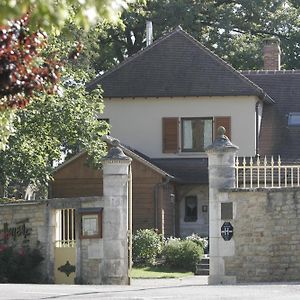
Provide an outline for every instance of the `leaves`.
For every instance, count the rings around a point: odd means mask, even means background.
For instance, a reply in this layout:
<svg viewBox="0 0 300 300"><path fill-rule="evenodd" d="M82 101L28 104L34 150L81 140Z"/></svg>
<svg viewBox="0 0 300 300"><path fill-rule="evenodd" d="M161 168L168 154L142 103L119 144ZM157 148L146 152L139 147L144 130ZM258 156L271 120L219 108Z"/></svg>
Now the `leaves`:
<svg viewBox="0 0 300 300"><path fill-rule="evenodd" d="M122 24L106 25L106 29L99 33L99 41L102 46L95 64L98 71L105 71L110 64L116 64L145 47L145 28L146 20L151 20L153 24L154 35L156 39L180 25L189 33L215 53L233 65L236 69L262 69L262 45L265 37L276 36L280 38L281 42L283 67L289 69L300 69L300 9L297 1L285 0L260 0L256 1L242 0L192 0L149 0L147 1L138 1L129 5L129 9L123 12L121 16Z"/></svg>
<svg viewBox="0 0 300 300"><path fill-rule="evenodd" d="M42 0L18 0L16 6L16 1L6 0L2 0L0 4L0 25L12 19L17 18L29 12L32 20L31 26L36 30L41 28L45 29L49 32L54 28L61 29L67 20L72 16L74 10L74 23L80 27L86 28L90 25L96 23L97 20L105 18L103 19L115 20L118 16L118 12L126 7L128 0L84 0L86 1L78 0L50 0L46 1Z"/></svg>
<svg viewBox="0 0 300 300"><path fill-rule="evenodd" d="M89 94L85 89L85 82L91 78L91 75L72 64L66 64L61 77L61 82L59 86L60 94L56 94L39 96L39 100L30 102L26 109L20 110L16 112L21 121L14 124L16 130L15 135L10 137L8 145L8 149L0 154L0 182L8 191L10 187L17 187L17 191L22 191L22 187L26 187L29 183L38 184L47 184L51 176L51 172L53 169L53 162L60 162L66 157L72 156L82 149L86 149L93 159L94 165L99 165L101 158L104 154L106 149L104 144L101 139L102 135L107 133L108 125L104 122L99 122L96 117L96 112L100 113L103 109L103 104L101 94L101 90L97 89ZM66 51L72 43L62 43L57 39L52 38L48 52L59 51L57 55L65 56L69 53Z"/></svg>

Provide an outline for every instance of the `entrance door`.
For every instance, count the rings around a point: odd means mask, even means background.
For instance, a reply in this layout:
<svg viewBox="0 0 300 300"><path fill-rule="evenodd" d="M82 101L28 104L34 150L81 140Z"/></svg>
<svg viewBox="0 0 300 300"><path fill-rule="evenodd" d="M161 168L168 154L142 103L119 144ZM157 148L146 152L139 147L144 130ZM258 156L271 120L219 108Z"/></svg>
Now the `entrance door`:
<svg viewBox="0 0 300 300"><path fill-rule="evenodd" d="M56 284L74 284L74 282L76 271L76 247L75 224L75 209L61 209L56 211L56 237L54 253L55 257L54 264L54 276Z"/></svg>

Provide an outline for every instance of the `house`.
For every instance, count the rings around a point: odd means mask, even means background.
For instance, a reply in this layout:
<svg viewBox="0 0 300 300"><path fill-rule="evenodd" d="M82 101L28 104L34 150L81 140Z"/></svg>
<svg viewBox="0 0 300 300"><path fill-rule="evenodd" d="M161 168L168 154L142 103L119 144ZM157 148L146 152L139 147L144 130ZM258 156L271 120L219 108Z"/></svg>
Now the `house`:
<svg viewBox="0 0 300 300"><path fill-rule="evenodd" d="M204 149L214 140L218 126L224 126L231 141L240 147L239 156L247 156L279 154L283 157L297 159L300 145L295 138L300 137L300 71L276 71L239 72L202 45L179 27L86 85L89 91L101 84L104 91L105 112L98 118L108 120L111 126L111 136L117 138L122 142L125 152L134 158L133 169L133 223L135 229L154 227L167 234L186 236L195 232L208 237L208 190L207 159ZM85 157L82 153L56 170L52 187L52 197L86 196L101 193L100 174L84 166ZM265 57L271 68L280 66L280 51L276 40L266 42ZM147 176L150 171L160 177L150 185ZM97 190L87 188L93 183L98 186ZM79 176L81 181L80 189L78 184ZM147 186L149 191L142 191ZM161 193L159 201L157 194Z"/></svg>

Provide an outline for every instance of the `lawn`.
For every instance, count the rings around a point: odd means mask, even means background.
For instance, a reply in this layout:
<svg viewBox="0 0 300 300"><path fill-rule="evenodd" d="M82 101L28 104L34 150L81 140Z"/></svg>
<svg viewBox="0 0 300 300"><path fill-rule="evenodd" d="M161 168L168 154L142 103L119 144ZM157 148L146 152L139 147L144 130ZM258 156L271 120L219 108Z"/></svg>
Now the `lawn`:
<svg viewBox="0 0 300 300"><path fill-rule="evenodd" d="M131 271L131 277L134 278L180 278L194 275L194 273L189 271L179 270L174 270L166 267L160 266L154 266L152 267L133 267Z"/></svg>

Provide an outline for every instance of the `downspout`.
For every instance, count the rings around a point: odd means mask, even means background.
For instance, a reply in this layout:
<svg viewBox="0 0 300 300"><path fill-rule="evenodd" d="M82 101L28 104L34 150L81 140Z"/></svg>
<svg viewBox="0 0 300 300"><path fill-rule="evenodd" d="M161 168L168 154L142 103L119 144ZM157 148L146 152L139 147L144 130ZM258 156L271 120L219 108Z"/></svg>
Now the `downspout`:
<svg viewBox="0 0 300 300"><path fill-rule="evenodd" d="M128 181L128 274L129 272L128 281L128 285L131 285L132 262L132 168L130 164L129 168Z"/></svg>
<svg viewBox="0 0 300 300"><path fill-rule="evenodd" d="M256 134L255 139L256 144L255 155L257 157L259 157L259 106L260 102L258 101L257 100L255 108L256 118Z"/></svg>
<svg viewBox="0 0 300 300"><path fill-rule="evenodd" d="M160 188L168 185L171 179L169 176L166 176L166 177L165 181L161 182L162 183L157 183L154 187L154 229L158 229L158 204L159 192Z"/></svg>

